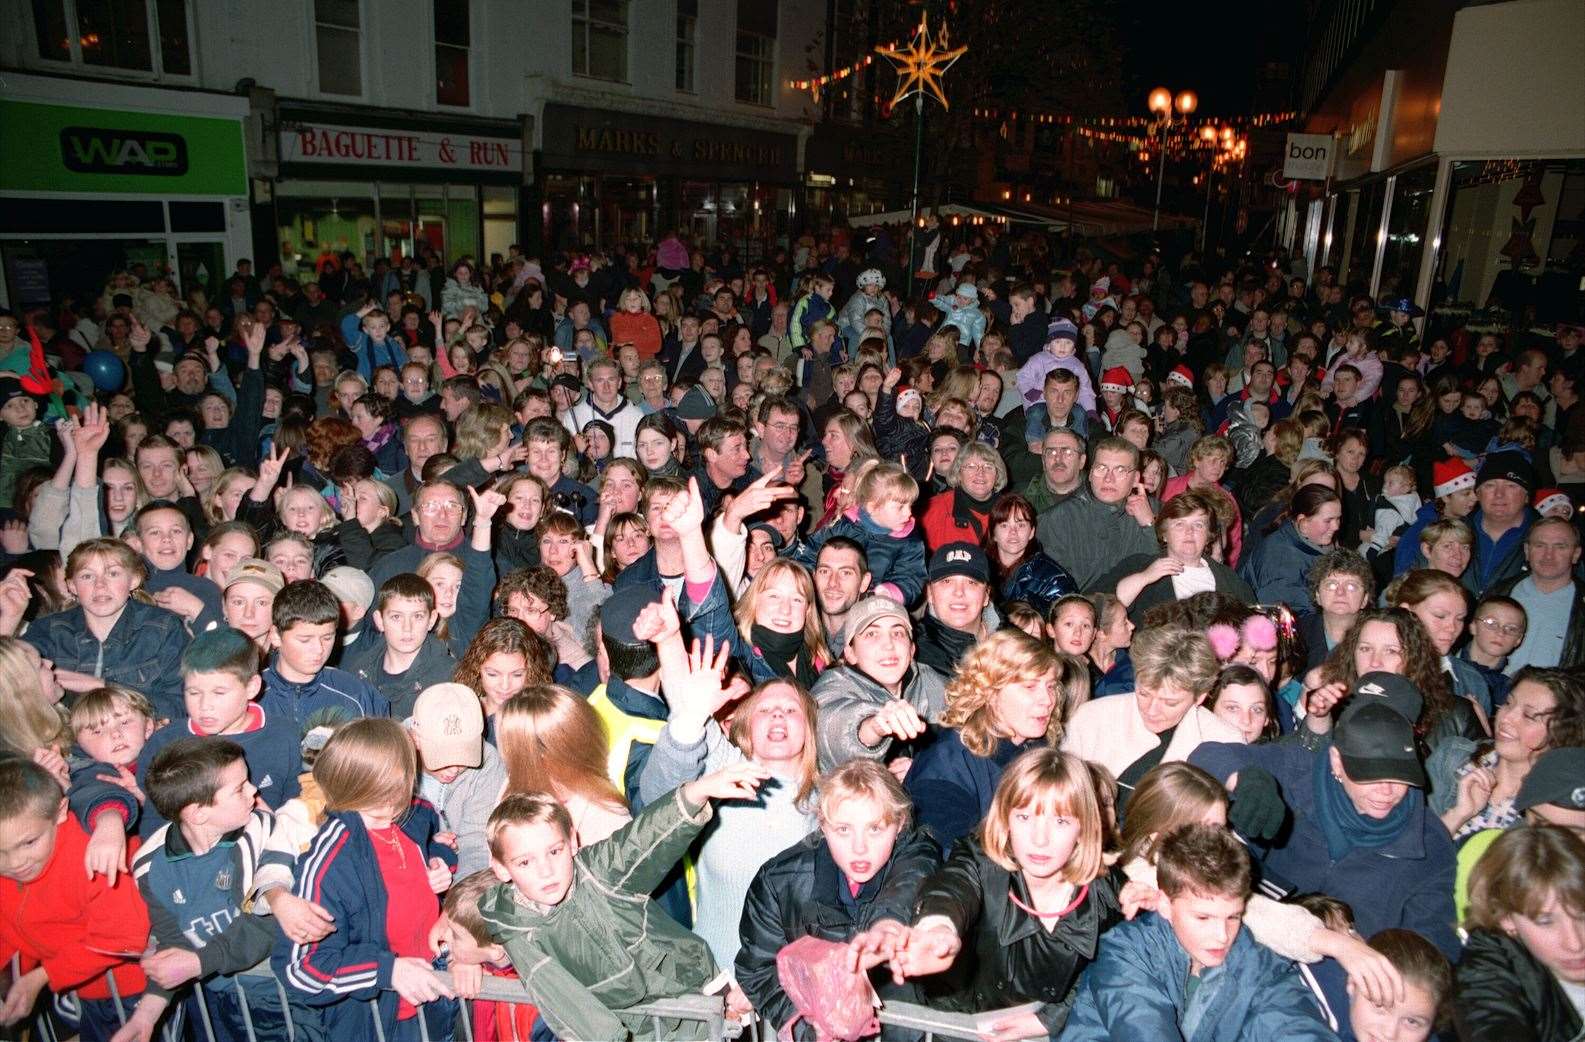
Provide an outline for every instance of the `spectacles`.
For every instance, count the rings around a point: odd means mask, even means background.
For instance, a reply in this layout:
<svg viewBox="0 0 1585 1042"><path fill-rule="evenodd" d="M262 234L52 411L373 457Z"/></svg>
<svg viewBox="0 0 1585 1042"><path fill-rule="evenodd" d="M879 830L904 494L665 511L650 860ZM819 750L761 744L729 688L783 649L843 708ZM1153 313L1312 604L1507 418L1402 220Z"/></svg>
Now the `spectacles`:
<svg viewBox="0 0 1585 1042"><path fill-rule="evenodd" d="M1136 471L1136 466L1132 464L1122 465L1111 465L1095 464L1092 468L1092 473L1104 476L1108 475L1116 477L1122 477Z"/></svg>
<svg viewBox="0 0 1585 1042"><path fill-rule="evenodd" d="M1352 594L1356 594L1362 591L1363 587L1357 581L1337 580L1326 580L1321 587L1325 592L1334 593L1341 591Z"/></svg>
<svg viewBox="0 0 1585 1042"><path fill-rule="evenodd" d="M796 433L799 425L795 422L774 422L765 424L767 428L781 433Z"/></svg>
<svg viewBox="0 0 1585 1042"><path fill-rule="evenodd" d="M1503 635L1511 637L1521 636L1525 631L1525 626L1516 624L1503 624L1493 617L1484 617L1476 621L1486 630L1493 633L1499 632Z"/></svg>
<svg viewBox="0 0 1585 1042"><path fill-rule="evenodd" d="M994 465L983 461L976 461L963 464L960 469L963 472L986 473L994 473L995 469Z"/></svg>
<svg viewBox="0 0 1585 1042"><path fill-rule="evenodd" d="M1070 447L1053 447L1042 450L1045 458L1073 458L1081 454L1078 449Z"/></svg>
<svg viewBox="0 0 1585 1042"><path fill-rule="evenodd" d="M459 514L463 512L464 508L462 504L454 501L446 502L429 501L419 506L419 513L426 515L433 515L445 513L452 514Z"/></svg>

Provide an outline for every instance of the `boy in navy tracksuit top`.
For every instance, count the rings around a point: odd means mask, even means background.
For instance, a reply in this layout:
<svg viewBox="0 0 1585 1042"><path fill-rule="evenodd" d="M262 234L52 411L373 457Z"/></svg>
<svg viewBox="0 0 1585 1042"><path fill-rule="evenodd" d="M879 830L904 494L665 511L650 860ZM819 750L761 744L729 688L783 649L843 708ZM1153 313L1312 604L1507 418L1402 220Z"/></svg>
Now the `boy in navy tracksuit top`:
<svg viewBox="0 0 1585 1042"><path fill-rule="evenodd" d="M188 1000L191 1016L199 1018L205 1010L216 1042L286 1039L286 1018L273 982L263 977L234 977L269 956L276 932L275 924L247 911L256 868L268 861L287 862L285 855L265 850L272 823L271 812L258 807L241 746L221 737L182 737L168 744L152 761L145 782L149 803L172 821L156 830L135 857L132 872L149 911L152 937L158 951L146 960L151 983L136 1015L157 1017L175 988L195 979L203 990L203 1007L194 996ZM237 984L246 997L248 1020L244 1020Z"/></svg>
<svg viewBox="0 0 1585 1042"><path fill-rule="evenodd" d="M150 765L162 749L185 737L222 736L243 749L250 781L265 804L273 811L300 791L298 778L302 770L298 730L290 704L279 693L261 692L262 682L257 670L257 650L251 639L234 628L224 627L199 634L184 653L180 664L186 717L168 723L151 737L139 758L138 778L145 779ZM166 821L156 806L145 805L139 834L147 838Z"/></svg>
<svg viewBox="0 0 1585 1042"><path fill-rule="evenodd" d="M291 711L299 738L317 726L336 724L363 717L389 717L391 704L372 684L353 674L326 665L335 648L341 606L334 593L316 580L302 580L288 584L277 594L272 609L271 646L277 651L273 662L262 674L265 694L279 696Z"/></svg>

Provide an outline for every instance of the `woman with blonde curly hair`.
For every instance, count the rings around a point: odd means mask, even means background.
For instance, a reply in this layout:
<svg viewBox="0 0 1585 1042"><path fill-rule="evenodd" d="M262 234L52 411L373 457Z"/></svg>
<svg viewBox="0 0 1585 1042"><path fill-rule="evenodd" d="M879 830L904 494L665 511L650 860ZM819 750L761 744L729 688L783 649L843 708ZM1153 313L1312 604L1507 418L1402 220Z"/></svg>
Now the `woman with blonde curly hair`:
<svg viewBox="0 0 1585 1042"><path fill-rule="evenodd" d="M904 784L914 801L919 818L945 850L984 819L1004 768L1026 750L1039 746L1051 747L1061 740L1066 713L1089 697L1089 672L1084 663L1056 651L1051 645L1014 628L996 632L966 655L946 687L946 704L938 737L914 760Z"/></svg>
<svg viewBox="0 0 1585 1042"><path fill-rule="evenodd" d="M485 715L485 739L495 744L497 717L502 705L532 685L550 683L554 663L554 653L549 643L516 618L498 617L487 622L468 645L453 673L453 680L469 687L480 697Z"/></svg>

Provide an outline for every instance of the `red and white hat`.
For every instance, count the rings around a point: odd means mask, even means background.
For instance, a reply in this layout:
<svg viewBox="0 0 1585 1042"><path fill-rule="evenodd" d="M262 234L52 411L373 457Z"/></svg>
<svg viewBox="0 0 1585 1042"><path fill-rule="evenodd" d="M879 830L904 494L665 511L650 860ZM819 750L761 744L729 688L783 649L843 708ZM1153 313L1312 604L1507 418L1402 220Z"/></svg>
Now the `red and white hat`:
<svg viewBox="0 0 1585 1042"><path fill-rule="evenodd" d="M1133 391L1135 382L1128 370L1124 367L1119 366L1108 369L1103 373L1100 388L1102 392L1129 393Z"/></svg>
<svg viewBox="0 0 1585 1042"><path fill-rule="evenodd" d="M1179 364L1172 369L1165 378L1167 382L1176 383L1191 390L1195 387L1193 374L1187 366Z"/></svg>
<svg viewBox="0 0 1585 1042"><path fill-rule="evenodd" d="M1476 482L1476 474L1463 460L1450 458L1433 463L1433 491L1435 497L1442 498L1464 489L1473 489Z"/></svg>
<svg viewBox="0 0 1585 1042"><path fill-rule="evenodd" d="M1544 488L1537 491L1533 498L1533 507L1543 516L1555 516L1565 518L1572 518L1574 511L1572 500L1559 488Z"/></svg>

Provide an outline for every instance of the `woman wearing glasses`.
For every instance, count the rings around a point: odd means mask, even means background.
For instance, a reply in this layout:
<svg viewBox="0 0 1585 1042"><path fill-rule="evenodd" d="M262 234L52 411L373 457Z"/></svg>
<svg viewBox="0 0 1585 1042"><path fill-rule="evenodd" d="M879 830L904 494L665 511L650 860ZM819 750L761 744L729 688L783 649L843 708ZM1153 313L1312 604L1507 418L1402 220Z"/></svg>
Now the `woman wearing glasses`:
<svg viewBox="0 0 1585 1042"><path fill-rule="evenodd" d="M922 526L927 549L932 553L941 546L952 543L980 543L988 530L993 500L1006 485L1008 479L1005 465L997 451L982 443L970 442L958 452L947 478L949 489L932 497L923 515Z"/></svg>

